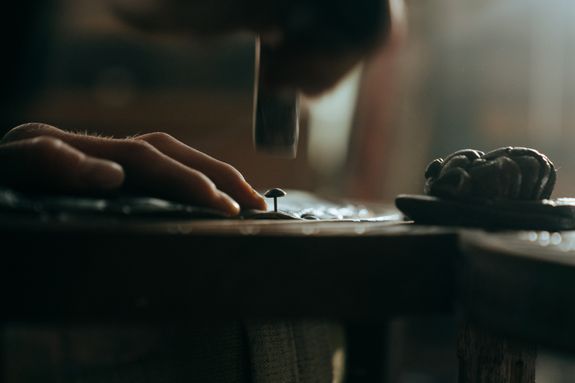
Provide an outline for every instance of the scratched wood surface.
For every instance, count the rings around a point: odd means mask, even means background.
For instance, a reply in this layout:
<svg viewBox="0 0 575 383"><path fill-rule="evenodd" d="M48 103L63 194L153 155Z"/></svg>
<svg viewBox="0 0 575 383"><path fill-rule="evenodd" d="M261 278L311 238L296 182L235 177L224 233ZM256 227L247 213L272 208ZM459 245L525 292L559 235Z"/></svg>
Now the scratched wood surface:
<svg viewBox="0 0 575 383"><path fill-rule="evenodd" d="M459 362L459 371L458 383L535 383L535 378L537 347L533 344L516 342L500 336L495 336L481 328L476 327L468 323L464 323L460 328L458 336L457 351Z"/></svg>

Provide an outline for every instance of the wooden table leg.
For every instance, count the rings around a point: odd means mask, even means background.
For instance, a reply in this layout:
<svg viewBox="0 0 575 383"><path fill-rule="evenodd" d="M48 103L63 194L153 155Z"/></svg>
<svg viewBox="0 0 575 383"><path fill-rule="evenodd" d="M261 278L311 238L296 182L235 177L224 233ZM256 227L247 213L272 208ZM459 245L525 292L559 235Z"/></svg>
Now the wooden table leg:
<svg viewBox="0 0 575 383"><path fill-rule="evenodd" d="M521 344L499 337L494 336L465 322L458 334L457 350L459 362L459 383L535 383L535 363L537 355L537 350L535 346Z"/></svg>
<svg viewBox="0 0 575 383"><path fill-rule="evenodd" d="M5 341L5 326L3 322L0 322L0 382L4 382L7 380L6 367L6 361L5 350L6 346Z"/></svg>
<svg viewBox="0 0 575 383"><path fill-rule="evenodd" d="M372 324L358 323L346 323L346 330L347 355L346 366L346 377L345 381L351 383L384 383L386 374L387 347L389 327L389 322Z"/></svg>

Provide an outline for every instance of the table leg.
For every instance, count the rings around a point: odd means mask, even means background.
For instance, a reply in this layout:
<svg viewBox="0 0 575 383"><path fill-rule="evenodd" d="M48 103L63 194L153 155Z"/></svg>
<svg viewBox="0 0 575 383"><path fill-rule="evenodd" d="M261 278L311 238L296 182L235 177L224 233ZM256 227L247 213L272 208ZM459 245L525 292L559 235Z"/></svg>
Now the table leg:
<svg viewBox="0 0 575 383"><path fill-rule="evenodd" d="M458 335L457 350L459 362L459 383L535 383L535 363L537 355L537 350L535 346L520 344L504 338L494 336L466 322L460 330Z"/></svg>
<svg viewBox="0 0 575 383"><path fill-rule="evenodd" d="M385 362L387 358L387 346L389 325L386 321L382 323L370 324L347 323L346 326L347 359L346 364L346 377L345 381L351 383L384 383L386 374L385 371L386 367Z"/></svg>
<svg viewBox="0 0 575 383"><path fill-rule="evenodd" d="M6 348L5 339L5 326L3 322L0 322L0 382L5 382L7 379L6 369L6 365L5 346Z"/></svg>

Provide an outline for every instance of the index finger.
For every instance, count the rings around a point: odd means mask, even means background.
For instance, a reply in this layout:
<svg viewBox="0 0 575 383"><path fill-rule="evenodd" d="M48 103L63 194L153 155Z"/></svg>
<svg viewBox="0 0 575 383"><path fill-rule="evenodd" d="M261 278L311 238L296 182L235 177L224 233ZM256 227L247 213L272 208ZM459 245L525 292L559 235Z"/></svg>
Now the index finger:
<svg viewBox="0 0 575 383"><path fill-rule="evenodd" d="M267 210L267 205L263 197L253 189L238 170L231 166L189 146L169 135L165 133L158 132L143 135L135 138L148 142L162 152L178 161L207 175L217 186L221 190L227 193L239 203L242 207L263 210Z"/></svg>

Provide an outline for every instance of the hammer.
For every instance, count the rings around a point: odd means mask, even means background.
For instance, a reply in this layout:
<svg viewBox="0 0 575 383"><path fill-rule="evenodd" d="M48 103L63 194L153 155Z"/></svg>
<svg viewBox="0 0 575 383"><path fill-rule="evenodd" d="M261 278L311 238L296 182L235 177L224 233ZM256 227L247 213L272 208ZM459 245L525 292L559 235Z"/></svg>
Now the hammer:
<svg viewBox="0 0 575 383"><path fill-rule="evenodd" d="M253 124L254 142L256 150L276 156L288 158L296 158L299 129L299 101L298 92L293 89L270 90L262 79L267 68L267 62L271 48L261 44L259 37L256 41L255 56L255 74Z"/></svg>
<svg viewBox="0 0 575 383"><path fill-rule="evenodd" d="M348 0L288 0L280 3L285 6L279 17L278 24L283 32L283 44L292 48L296 47L301 55L312 53L321 54L335 58L334 52L366 52L373 48L389 30L390 22L389 0L356 0L352 2ZM270 89L268 84L270 65L273 59L278 60L271 45L263 44L258 37L256 42L254 108L253 119L254 143L257 150L293 159L297 153L299 107L298 92L297 88L285 89Z"/></svg>

